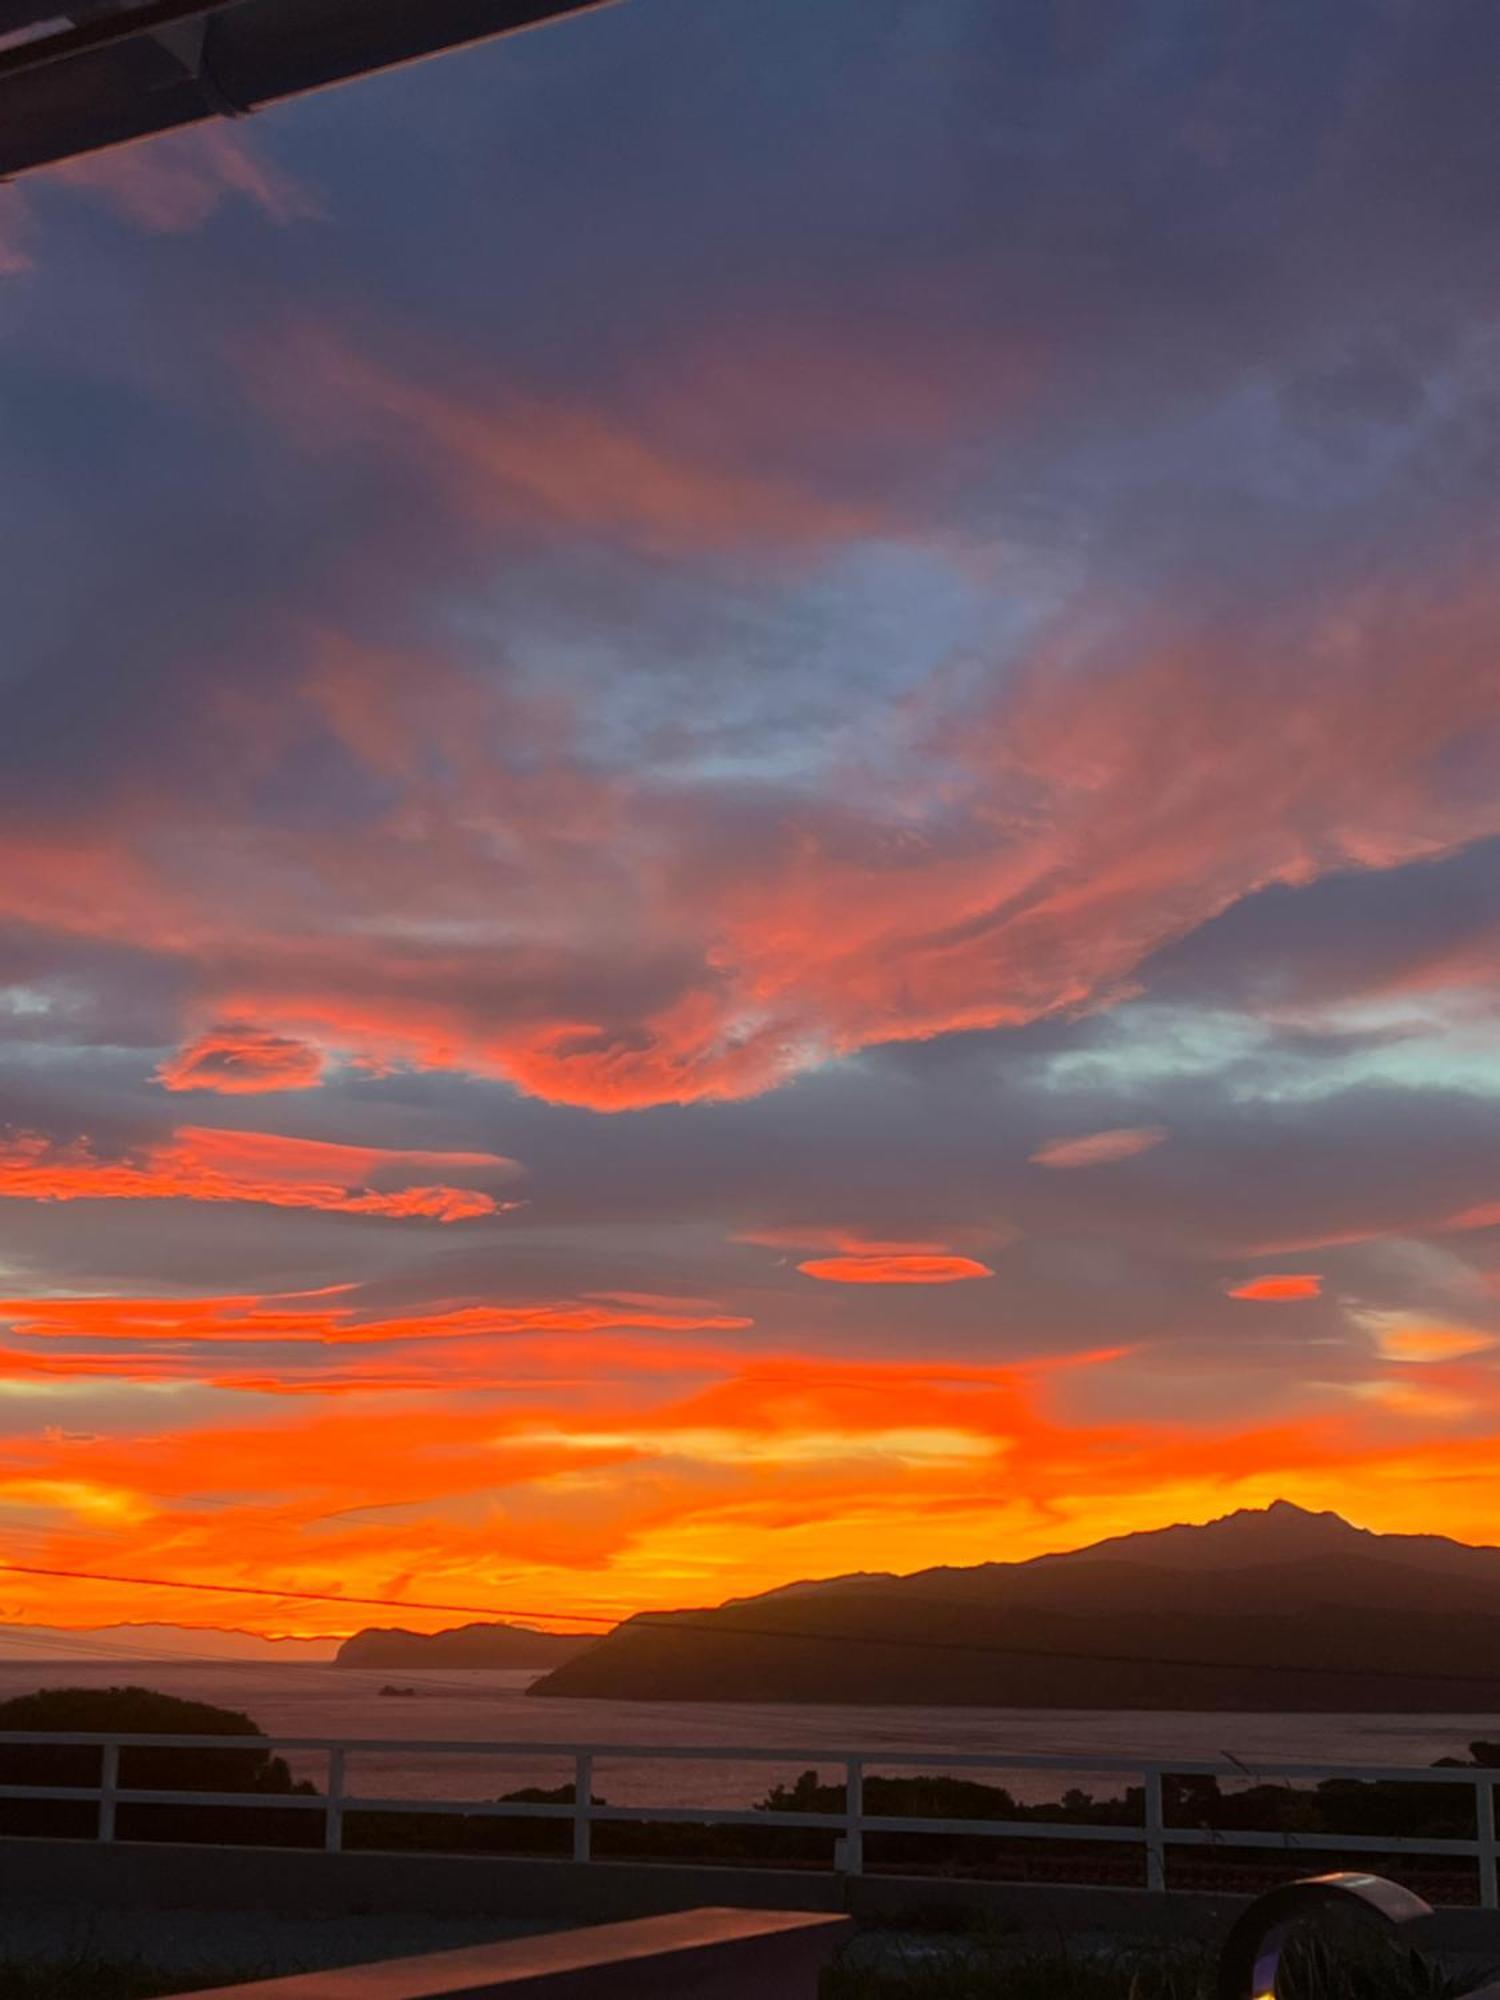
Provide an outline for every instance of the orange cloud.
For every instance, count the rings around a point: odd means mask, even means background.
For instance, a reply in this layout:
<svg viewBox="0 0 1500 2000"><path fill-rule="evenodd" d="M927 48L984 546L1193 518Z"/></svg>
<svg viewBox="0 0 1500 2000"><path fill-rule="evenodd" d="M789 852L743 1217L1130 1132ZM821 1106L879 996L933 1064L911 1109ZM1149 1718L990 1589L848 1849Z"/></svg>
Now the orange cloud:
<svg viewBox="0 0 1500 2000"><path fill-rule="evenodd" d="M933 1285L994 1276L992 1268L972 1258L953 1254L922 1254L873 1251L867 1254L835 1256L804 1261L797 1267L803 1274L821 1280L849 1284L876 1284Z"/></svg>
<svg viewBox="0 0 1500 2000"><path fill-rule="evenodd" d="M802 1260L797 1267L804 1275L830 1282L853 1284L943 1284L995 1275L991 1267L970 1256L957 1253L948 1242L940 1240L877 1240L846 1228L817 1225L785 1225L746 1231L735 1237L737 1241L778 1248L831 1250L840 1254Z"/></svg>
<svg viewBox="0 0 1500 2000"><path fill-rule="evenodd" d="M426 1183L382 1190L371 1183L392 1178L408 1181L430 1168L471 1170L510 1178L520 1171L516 1163L495 1155L387 1150L311 1141L255 1132L182 1126L165 1142L122 1160L101 1159L83 1142L59 1148L38 1134L17 1134L0 1146L0 1198L64 1202L80 1200L181 1200L216 1203L246 1203L388 1217L426 1218L448 1223L494 1215L512 1206L481 1190Z"/></svg>
<svg viewBox="0 0 1500 2000"><path fill-rule="evenodd" d="M1407 1377L1397 1380L1372 1380L1351 1385L1351 1393L1396 1415L1442 1423L1470 1419L1485 1408L1484 1404L1458 1390Z"/></svg>
<svg viewBox="0 0 1500 2000"><path fill-rule="evenodd" d="M1284 1494L1312 1507L1333 1505L1377 1528L1438 1530L1484 1540L1500 1442L1459 1429L1460 1387L1439 1377L1424 1409L1385 1386L1270 1423L1070 1422L1062 1386L1098 1367L1129 1368L1129 1356L1073 1357L1072 1367L902 1362L629 1344L627 1366L613 1373L586 1335L534 1346L535 1378L460 1399L399 1382L399 1370L319 1404L248 1402L245 1417L206 1425L174 1423L172 1398L138 1396L128 1424L86 1440L33 1432L10 1441L5 1472L28 1515L27 1561L275 1587L443 1600L561 1615L710 1601L788 1580L869 1567L871 1548L893 1569L1033 1555L1169 1520L1200 1520ZM149 1588L4 1578L8 1616L82 1625L120 1618L181 1618L193 1599ZM370 1619L367 1610L249 1600L233 1619L254 1629L343 1633ZM316 1295L298 1302L187 1301L200 1326L232 1314L345 1312L348 1299ZM42 1301L31 1310L65 1328L67 1302ZM234 1468L236 1505L218 1503L225 1466ZM152 1301L132 1301L140 1317L143 1359Z"/></svg>
<svg viewBox="0 0 1500 2000"><path fill-rule="evenodd" d="M1435 1324L1404 1315L1364 1313L1359 1318L1380 1354L1387 1359L1416 1364L1431 1364L1455 1361L1489 1351L1500 1345L1500 1336L1472 1327Z"/></svg>
<svg viewBox="0 0 1500 2000"><path fill-rule="evenodd" d="M157 1080L170 1092L205 1090L223 1094L247 1094L316 1088L323 1080L325 1059L322 1052L305 1041L261 1029L247 1023L229 1022L215 1026L164 1060L156 1072Z"/></svg>
<svg viewBox="0 0 1500 2000"><path fill-rule="evenodd" d="M133 1527L150 1518L156 1509L137 1492L98 1484L95 1480L79 1478L0 1478L0 1507L74 1518L83 1523Z"/></svg>
<svg viewBox="0 0 1500 2000"><path fill-rule="evenodd" d="M1247 1280L1229 1290L1228 1296L1243 1300L1284 1302L1316 1298L1321 1295L1322 1279L1320 1274L1298 1273L1294 1274L1270 1274Z"/></svg>
<svg viewBox="0 0 1500 2000"><path fill-rule="evenodd" d="M1047 1141L1029 1156L1033 1163L1056 1169L1074 1169L1109 1163L1138 1155L1162 1143L1168 1137L1164 1127L1115 1127L1080 1137Z"/></svg>
<svg viewBox="0 0 1500 2000"><path fill-rule="evenodd" d="M590 1333L614 1328L665 1331L741 1330L753 1323L747 1318L693 1302L640 1305L626 1301L552 1300L436 1307L425 1312L393 1316L364 1315L350 1285L304 1293L228 1295L203 1298L148 1298L105 1296L0 1300L0 1316L10 1321L13 1333L28 1338L86 1338L143 1342L254 1343L264 1345L360 1345L519 1334Z"/></svg>

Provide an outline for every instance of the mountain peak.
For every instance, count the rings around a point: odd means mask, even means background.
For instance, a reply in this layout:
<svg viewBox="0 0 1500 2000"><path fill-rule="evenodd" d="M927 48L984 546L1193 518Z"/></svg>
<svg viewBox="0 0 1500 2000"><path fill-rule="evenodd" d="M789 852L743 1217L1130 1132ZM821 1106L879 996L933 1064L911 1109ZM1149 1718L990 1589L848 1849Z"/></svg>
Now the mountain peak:
<svg viewBox="0 0 1500 2000"><path fill-rule="evenodd" d="M1246 1563L1287 1562L1373 1546L1382 1538L1354 1525L1332 1510L1312 1511L1286 1499L1276 1499L1263 1508L1241 1508L1201 1524L1180 1524L1113 1537L1070 1552L1034 1559L1040 1565L1122 1561L1176 1568L1209 1568Z"/></svg>
<svg viewBox="0 0 1500 2000"><path fill-rule="evenodd" d="M1316 1511L1282 1500L1209 1520L1123 1536L1064 1554L807 1586L762 1603L752 1622L740 1623L740 1610L698 1612L666 1642L660 1617L630 1622L539 1684L534 1693L607 1698L965 1703L979 1706L1374 1711L1382 1707L1445 1710L1455 1699L1432 1675L1434 1660L1500 1658L1500 1589L1500 1551L1429 1535L1381 1534L1353 1525L1331 1510ZM1456 1683L1471 1708L1470 1683Z"/></svg>
<svg viewBox="0 0 1500 2000"><path fill-rule="evenodd" d="M1310 1510L1284 1498L1277 1498L1263 1508L1242 1508L1204 1524L1204 1532L1238 1526L1242 1531L1268 1530L1285 1534L1305 1534L1368 1535L1370 1531L1358 1528L1333 1510Z"/></svg>

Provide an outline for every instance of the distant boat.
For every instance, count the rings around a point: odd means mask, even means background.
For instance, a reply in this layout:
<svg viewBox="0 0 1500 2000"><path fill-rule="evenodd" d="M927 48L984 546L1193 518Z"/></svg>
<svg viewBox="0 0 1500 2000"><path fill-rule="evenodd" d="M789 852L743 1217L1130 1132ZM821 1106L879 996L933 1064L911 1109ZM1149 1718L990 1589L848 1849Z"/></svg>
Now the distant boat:
<svg viewBox="0 0 1500 2000"><path fill-rule="evenodd" d="M384 1684L378 1691L382 1697L414 1697L418 1692L415 1687L390 1684Z"/></svg>

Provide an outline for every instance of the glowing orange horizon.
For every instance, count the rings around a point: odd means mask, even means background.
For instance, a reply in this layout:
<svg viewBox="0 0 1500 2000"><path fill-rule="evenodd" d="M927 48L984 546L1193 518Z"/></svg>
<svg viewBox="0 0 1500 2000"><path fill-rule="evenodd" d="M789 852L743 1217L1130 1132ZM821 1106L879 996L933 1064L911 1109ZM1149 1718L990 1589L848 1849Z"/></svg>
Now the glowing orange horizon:
<svg viewBox="0 0 1500 2000"><path fill-rule="evenodd" d="M874 1566L904 1575L932 1565L934 1519L875 1498L851 1501L813 1535L795 1514L766 1501L737 1505L729 1519L697 1523L638 1522L628 1554L599 1563L549 1560L544 1548L497 1569L493 1555L459 1542L436 1570L411 1571L412 1548L381 1552L346 1541L292 1562L270 1545L259 1559L196 1550L186 1558L146 1557L181 1522L133 1509L129 1496L105 1488L32 1492L20 1481L0 1483L0 1497L13 1505L70 1505L76 1516L59 1568L156 1574L160 1586L0 1574L7 1623L80 1631L121 1624L163 1624L276 1638L337 1639L396 1614L409 1629L433 1631L476 1617L593 1631L638 1612L707 1606L807 1577L835 1576ZM1070 1498L1066 1520L1050 1519L1051 1507L1022 1501L969 1511L940 1502L944 1561L957 1565L1026 1560L1176 1523L1202 1524L1233 1510L1290 1498L1313 1511L1330 1510L1379 1533L1441 1534L1472 1546L1494 1546L1483 1505L1470 1503L1433 1518L1426 1489L1442 1472L1442 1451L1412 1457L1400 1452L1366 1461L1362 1506L1349 1504L1349 1465L1331 1464L1316 1473L1280 1479L1251 1471L1224 1482L1205 1470L1169 1484L1166 1504L1102 1492L1091 1508ZM1480 1484L1500 1476L1500 1455L1492 1443L1465 1453L1456 1471ZM731 1527L744 1544L740 1559L727 1562L710 1541ZM288 1592L285 1598L234 1595L240 1582ZM463 1606L451 1612L421 1610L423 1597ZM872 1566L867 1537L879 1534L881 1557ZM195 1581L216 1585L212 1594L195 1593Z"/></svg>
<svg viewBox="0 0 1500 2000"><path fill-rule="evenodd" d="M1492 1383L1473 1347L1421 1341L1421 1387L1397 1392L1378 1374L1358 1396L1332 1385L1310 1397L1297 1421L1217 1425L1088 1417L1098 1383L1116 1400L1149 1358L1124 1347L998 1364L915 1358L887 1361L763 1350L746 1317L660 1297L454 1305L428 1314L369 1314L346 1287L267 1298L35 1300L0 1303L12 1340L0 1357L0 1390L24 1396L34 1383L107 1381L133 1415L119 1435L18 1437L0 1474L15 1560L68 1568L331 1593L515 1607L554 1619L714 1602L806 1576L1019 1558L1286 1496L1386 1529L1436 1530L1478 1543L1488 1532L1483 1495L1500 1470ZM0 1593L5 1617L35 1624L192 1623L183 1592L8 1576ZM249 1600L232 1617L244 1630L340 1636L362 1622L329 1605ZM171 1396L192 1387L234 1397L232 1418L176 1420ZM211 1502L227 1466L242 1497L227 1511ZM411 1615L428 1630L457 1620Z"/></svg>

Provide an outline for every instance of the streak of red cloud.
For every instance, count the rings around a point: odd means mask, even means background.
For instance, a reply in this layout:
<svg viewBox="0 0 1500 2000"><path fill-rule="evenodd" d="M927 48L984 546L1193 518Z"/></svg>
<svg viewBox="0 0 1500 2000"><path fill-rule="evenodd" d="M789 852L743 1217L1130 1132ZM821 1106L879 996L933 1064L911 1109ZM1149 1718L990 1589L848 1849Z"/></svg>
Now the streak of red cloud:
<svg viewBox="0 0 1500 2000"><path fill-rule="evenodd" d="M1407 1234L1480 1231L1500 1227L1500 1201L1487 1201L1447 1215L1425 1206L1421 1188L1397 1211L1373 1217L1368 1222L1344 1228L1331 1228L1241 1246L1251 1256L1292 1255L1362 1243L1396 1232Z"/></svg>
<svg viewBox="0 0 1500 2000"><path fill-rule="evenodd" d="M341 1145L253 1132L181 1126L170 1139L129 1158L102 1159L82 1142L58 1148L40 1135L19 1133L0 1145L0 1198L64 1202L83 1200L182 1200L216 1203L246 1203L363 1215L431 1219L448 1223L494 1215L508 1207L483 1190L428 1183L383 1189L371 1184L383 1178L407 1180L429 1169L478 1171L510 1178L520 1171L515 1162L487 1154L404 1151Z"/></svg>
<svg viewBox="0 0 1500 2000"><path fill-rule="evenodd" d="M1321 1296L1322 1279L1320 1274L1298 1273L1294 1274L1269 1274L1251 1279L1229 1289L1228 1296L1244 1300L1278 1302L1312 1299Z"/></svg>
<svg viewBox="0 0 1500 2000"><path fill-rule="evenodd" d="M250 1094L316 1088L324 1078L323 1052L303 1041L240 1022L220 1023L163 1060L155 1078L170 1092L204 1090L224 1094Z"/></svg>
<svg viewBox="0 0 1500 2000"><path fill-rule="evenodd" d="M437 1319L419 1328L373 1321L382 1338L366 1354L350 1341L333 1363L319 1343L265 1341L277 1350L273 1366L257 1357L230 1362L209 1351L218 1344L211 1322L184 1320L188 1338L165 1342L159 1335L172 1324L174 1302L130 1301L141 1313L135 1325L113 1318L102 1328L64 1312L53 1326L15 1321L14 1333L39 1345L0 1349L0 1382L99 1379L125 1383L197 1383L228 1392L303 1398L447 1392L458 1386L466 1392L597 1396L603 1390L629 1397L655 1384L747 1375L794 1395L810 1388L820 1394L874 1381L893 1390L906 1380L966 1390L1045 1380L1130 1359L1131 1349L1107 1348L1015 1359L997 1367L942 1361L854 1362L703 1341L691 1317L652 1330L664 1338L644 1338L638 1314L607 1324L589 1324L563 1301L550 1307L550 1328L537 1308L509 1308L511 1322L525 1315L525 1327L506 1331L506 1309L495 1309L485 1329L454 1329ZM747 1331L754 1322L726 1318L704 1330ZM106 1343L89 1350L77 1344L90 1336ZM229 1307L235 1301L194 1302Z"/></svg>
<svg viewBox="0 0 1500 2000"><path fill-rule="evenodd" d="M848 1284L901 1285L935 1285L994 1276L992 1268L967 1256L945 1254L874 1254L835 1256L804 1261L797 1267L805 1275L825 1281Z"/></svg>
<svg viewBox="0 0 1500 2000"><path fill-rule="evenodd" d="M309 450L378 444L402 460L417 464L464 518L550 524L608 535L655 552L739 549L747 545L823 547L882 532L890 525L878 505L824 497L795 480L753 470L729 455L669 442L661 421L644 428L600 405L496 388L451 354L405 373L361 352L333 328L306 321L263 350L242 356L247 378L265 404Z"/></svg>
<svg viewBox="0 0 1500 2000"><path fill-rule="evenodd" d="M90 1297L0 1300L0 1318L8 1321L15 1336L30 1339L67 1339L281 1345L367 1345L522 1334L589 1333L618 1329L668 1332L740 1331L754 1324L750 1319L727 1312L570 1299L438 1307L425 1312L394 1316L364 1316L347 1286L305 1294L235 1295L202 1298Z"/></svg>
<svg viewBox="0 0 1500 2000"><path fill-rule="evenodd" d="M1439 1224L1442 1229L1457 1231L1478 1230L1500 1227L1500 1201L1490 1201L1469 1208Z"/></svg>
<svg viewBox="0 0 1500 2000"><path fill-rule="evenodd" d="M1111 1128L1075 1138L1061 1138L1047 1141L1029 1156L1033 1163L1056 1169L1076 1169L1118 1161L1138 1155L1162 1143L1168 1137L1165 1128L1159 1126Z"/></svg>

